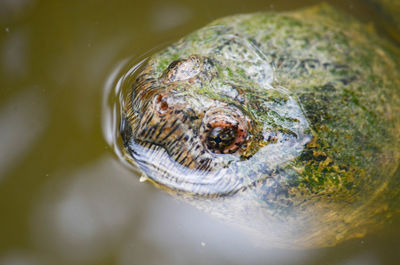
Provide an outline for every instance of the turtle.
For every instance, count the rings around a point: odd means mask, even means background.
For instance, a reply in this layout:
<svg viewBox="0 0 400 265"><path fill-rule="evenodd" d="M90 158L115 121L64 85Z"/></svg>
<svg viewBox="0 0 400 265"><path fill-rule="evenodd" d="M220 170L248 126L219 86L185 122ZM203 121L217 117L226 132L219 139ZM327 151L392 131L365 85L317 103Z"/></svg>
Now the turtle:
<svg viewBox="0 0 400 265"><path fill-rule="evenodd" d="M142 171L141 180L146 180L175 197L189 203L228 224L239 228L258 244L267 247L300 249L330 247L349 239L361 237L385 224L397 212L400 174L399 166L400 146L400 72L398 47L383 38L369 26L327 4L318 5L284 12L263 12L233 15L218 19L154 53L128 73L122 89L127 92L121 98L120 138L125 158Z"/></svg>

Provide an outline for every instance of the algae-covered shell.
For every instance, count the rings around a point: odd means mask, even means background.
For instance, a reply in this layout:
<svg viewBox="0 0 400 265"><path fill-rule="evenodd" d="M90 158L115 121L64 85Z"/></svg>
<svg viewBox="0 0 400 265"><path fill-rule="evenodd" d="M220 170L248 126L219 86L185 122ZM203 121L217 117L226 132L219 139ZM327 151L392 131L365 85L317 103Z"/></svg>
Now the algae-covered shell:
<svg viewBox="0 0 400 265"><path fill-rule="evenodd" d="M398 50L380 37L372 29L326 5L319 5L311 8L285 13L260 13L230 16L215 21L151 56L134 75L134 82L124 84L129 93L122 103L121 133L127 159L138 166L152 183L179 198L188 201L197 207L245 230L264 245L297 248L332 246L346 239L363 236L368 230L385 222L392 214L398 191L400 139L400 73Z"/></svg>

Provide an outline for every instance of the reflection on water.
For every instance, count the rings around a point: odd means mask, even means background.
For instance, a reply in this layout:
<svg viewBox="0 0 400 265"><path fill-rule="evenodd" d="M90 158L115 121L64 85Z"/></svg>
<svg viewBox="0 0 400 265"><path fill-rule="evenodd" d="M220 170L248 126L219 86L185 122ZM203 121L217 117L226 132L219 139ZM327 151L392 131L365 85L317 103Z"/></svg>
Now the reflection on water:
<svg viewBox="0 0 400 265"><path fill-rule="evenodd" d="M120 120L122 109L121 102L123 102L127 91L123 91L123 84L127 82L131 82L133 74L147 59L145 58L136 64L132 60L126 59L118 63L106 81L103 89L102 106L102 128L104 137L109 146L111 146L119 158L122 163L131 168L132 171L136 171L139 175L139 169L127 162L123 150L123 146L121 141L119 125L120 127Z"/></svg>
<svg viewBox="0 0 400 265"><path fill-rule="evenodd" d="M7 22L9 20L17 19L22 16L29 11L28 9L34 5L35 1L33 0L4 0L0 1L0 19L1 23L3 21Z"/></svg>
<svg viewBox="0 0 400 265"><path fill-rule="evenodd" d="M59 177L60 181L54 181L46 185L38 206L34 211L33 226L34 239L39 248L46 252L50 251L55 255L74 264L98 260L105 257L120 244L129 228L134 225L142 208L147 206L150 201L144 194L146 188L142 189L136 185L132 185L131 172L125 170L117 165L115 160L109 157L104 157L74 172ZM141 203L137 203L138 196L142 198Z"/></svg>
<svg viewBox="0 0 400 265"><path fill-rule="evenodd" d="M56 260L62 260L70 264L93 263L106 258L115 250L122 264L131 264L132 260L139 261L139 264L159 264L168 260L167 264L185 264L193 256L209 254L215 262L222 259L232 264L242 264L248 262L252 264L260 264L267 259L276 262L299 260L306 254L301 252L287 252L283 250L258 251L245 236L189 206L171 199L167 195L157 192L153 194L147 190L151 187L132 180L131 172L117 163L112 157L105 156L73 173L55 173L57 179L46 184L37 206L33 211L32 230L36 247L42 252L49 254ZM140 258L140 254L148 249L157 250L158 255ZM186 251L178 251L186 248Z"/></svg>
<svg viewBox="0 0 400 265"><path fill-rule="evenodd" d="M372 255L368 253L365 252L352 258L344 263L344 265L356 265L360 264L367 265L377 265L381 264L377 258Z"/></svg>
<svg viewBox="0 0 400 265"><path fill-rule="evenodd" d="M27 49L29 44L28 34L22 30L20 31L14 32L14 29L6 28L5 30L7 34L6 37L7 37L3 44L2 51L2 66L3 70L8 76L8 78L24 78L28 70L28 53Z"/></svg>
<svg viewBox="0 0 400 265"><path fill-rule="evenodd" d="M179 3L170 3L160 2L157 6L153 11L153 12L149 18L151 21L152 27L154 31L163 31L172 29L183 24L188 21L192 14L191 10L183 4Z"/></svg>
<svg viewBox="0 0 400 265"><path fill-rule="evenodd" d="M15 252L6 253L8 254L0 259L0 264L9 265L44 265L49 264L35 256L30 254L23 251L13 251Z"/></svg>
<svg viewBox="0 0 400 265"><path fill-rule="evenodd" d="M29 89L23 91L14 96L2 105L0 109L0 123L2 125L0 132L0 155L0 184L6 173L21 162L22 158L31 151L30 149L35 145L40 135L46 128L48 121L48 114L46 111L46 99L33 91L33 89Z"/></svg>
<svg viewBox="0 0 400 265"><path fill-rule="evenodd" d="M243 234L239 231L202 213L189 205L166 199L166 195L157 194L155 202L152 207L147 213L146 217L149 223L144 227L141 236L144 243L151 244L152 248L160 249L171 254L165 255L164 259L169 259L168 264L185 264L190 256L207 255L206 261L212 264L220 262L224 260L229 264L261 264L267 260L271 264L290 263L295 261L300 263L307 256L306 252L302 252L279 250L267 250L261 251L254 247L253 242L248 239L247 235ZM154 260L151 264L159 264L163 260ZM134 254L130 253L128 260L132 260ZM198 261L198 264L204 264L204 262ZM185 253L182 251L175 251L186 249Z"/></svg>
<svg viewBox="0 0 400 265"><path fill-rule="evenodd" d="M101 128L103 85L118 63L127 58L138 58L150 49L175 40L218 17L230 14L273 9L280 10L295 8L319 2L315 0L289 1L258 0L250 1L191 1L171 0L162 2L121 0L111 2L99 1L1 0L0 5L0 246L0 265L90 264L289 264L398 264L400 253L399 226L394 224L378 235L351 241L333 248L308 251L265 250L257 247L238 231L221 223L190 206L175 200L149 185L140 183L135 172L119 162L103 136ZM380 24L373 10L361 0L329 1L365 21Z"/></svg>

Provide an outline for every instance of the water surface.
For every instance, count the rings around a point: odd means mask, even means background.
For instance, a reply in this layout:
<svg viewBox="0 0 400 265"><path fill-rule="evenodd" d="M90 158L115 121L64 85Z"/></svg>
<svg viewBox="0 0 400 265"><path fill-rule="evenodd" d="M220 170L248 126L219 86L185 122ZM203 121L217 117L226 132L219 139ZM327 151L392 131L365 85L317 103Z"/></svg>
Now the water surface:
<svg viewBox="0 0 400 265"><path fill-rule="evenodd" d="M382 231L362 239L351 240L332 248L305 251L269 250L257 246L243 234L186 204L177 201L150 185L139 182L139 174L119 161L103 132L105 122L103 94L119 65L127 60L143 58L152 49L160 48L219 17L232 14L268 10L289 10L317 3L311 0L291 1L244 1L238 0L206 1L99 1L2 0L0 6L0 125L0 264L10 265L25 264L250 264L397 264L400 259L400 222L397 218ZM362 1L343 1L327 1L366 23L374 24L381 35L387 37L384 18Z"/></svg>

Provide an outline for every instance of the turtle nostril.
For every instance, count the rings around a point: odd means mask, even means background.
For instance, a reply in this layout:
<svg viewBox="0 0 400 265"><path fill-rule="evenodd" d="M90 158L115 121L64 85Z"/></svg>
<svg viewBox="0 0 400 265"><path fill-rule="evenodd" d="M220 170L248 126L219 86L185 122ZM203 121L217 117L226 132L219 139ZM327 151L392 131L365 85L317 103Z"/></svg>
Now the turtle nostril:
<svg viewBox="0 0 400 265"><path fill-rule="evenodd" d="M162 111L166 111L168 108L168 103L164 101L162 103L161 101L160 108Z"/></svg>
<svg viewBox="0 0 400 265"><path fill-rule="evenodd" d="M156 103L162 102L161 101L163 97L161 96L163 95L157 95L156 99Z"/></svg>
<svg viewBox="0 0 400 265"><path fill-rule="evenodd" d="M155 101L154 102L156 110L160 113L164 113L168 111L169 107L169 105L167 101L167 98L160 94L155 97Z"/></svg>

